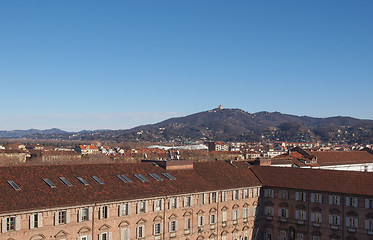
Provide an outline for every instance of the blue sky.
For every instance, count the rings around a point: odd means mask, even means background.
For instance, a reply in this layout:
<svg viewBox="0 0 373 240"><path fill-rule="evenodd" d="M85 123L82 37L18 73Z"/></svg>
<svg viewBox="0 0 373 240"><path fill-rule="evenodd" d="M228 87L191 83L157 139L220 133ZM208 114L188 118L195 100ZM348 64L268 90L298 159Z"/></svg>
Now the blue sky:
<svg viewBox="0 0 373 240"><path fill-rule="evenodd" d="M261 111L278 111L284 113L322 117L339 115L373 119L372 105L373 101L373 1L318 0L308 1L289 0L241 1L194 0L182 1L86 1L82 0L46 1L24 1L2 0L0 4L0 130L25 129L32 128L45 129L55 127L67 130L98 129L124 129L147 123L153 123L172 117L181 116L214 108L221 104L227 108L239 108L251 113Z"/></svg>

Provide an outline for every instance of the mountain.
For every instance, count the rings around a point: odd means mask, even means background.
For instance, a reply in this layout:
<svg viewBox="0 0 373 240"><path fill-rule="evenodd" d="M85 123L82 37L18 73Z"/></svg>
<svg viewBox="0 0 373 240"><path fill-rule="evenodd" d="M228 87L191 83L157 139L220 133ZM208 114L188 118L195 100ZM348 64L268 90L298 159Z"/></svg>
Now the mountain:
<svg viewBox="0 0 373 240"><path fill-rule="evenodd" d="M36 136L41 135L39 136L46 135L60 135L67 134L68 132L55 128L51 128L53 129L40 130L36 129L22 130L2 131L0 131L0 138L29 138L32 136Z"/></svg>
<svg viewBox="0 0 373 240"><path fill-rule="evenodd" d="M154 124L145 125L126 130L108 130L84 131L77 133L69 133L61 131L56 131L51 133L43 132L41 133L29 130L29 134L23 134L22 137L80 140L109 140L121 142L122 141L168 141L203 140L208 141L212 140L229 141L259 141L263 140L278 141L286 141L307 142L320 141L338 143L368 143L373 141L373 120L364 120L348 117L343 117L315 118L307 116L299 116L284 114L277 112L260 112L251 114L240 109L222 109L219 108L194 114L183 117L173 118ZM1 131L0 137L5 138Z"/></svg>

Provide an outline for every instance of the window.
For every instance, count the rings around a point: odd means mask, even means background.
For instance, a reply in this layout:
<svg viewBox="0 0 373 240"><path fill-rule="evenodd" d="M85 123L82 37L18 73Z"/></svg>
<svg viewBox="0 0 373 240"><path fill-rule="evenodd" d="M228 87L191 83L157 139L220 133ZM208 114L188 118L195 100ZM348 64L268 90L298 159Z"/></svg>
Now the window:
<svg viewBox="0 0 373 240"><path fill-rule="evenodd" d="M147 201L139 201L137 205L137 214L144 213L148 212L147 211Z"/></svg>
<svg viewBox="0 0 373 240"><path fill-rule="evenodd" d="M315 224L320 224L322 221L322 214L318 212L312 212L311 215L311 221Z"/></svg>
<svg viewBox="0 0 373 240"><path fill-rule="evenodd" d="M154 235L160 235L162 232L162 223L155 223L154 226Z"/></svg>
<svg viewBox="0 0 373 240"><path fill-rule="evenodd" d="M91 236L89 235L84 235L86 236L81 236L76 239L78 240L91 240Z"/></svg>
<svg viewBox="0 0 373 240"><path fill-rule="evenodd" d="M280 231L280 240L287 240L286 233L286 231Z"/></svg>
<svg viewBox="0 0 373 240"><path fill-rule="evenodd" d="M299 201L306 201L307 200L306 197L306 193L304 192L296 192L296 200Z"/></svg>
<svg viewBox="0 0 373 240"><path fill-rule="evenodd" d="M267 197L274 198L274 190L272 189L264 189L264 197Z"/></svg>
<svg viewBox="0 0 373 240"><path fill-rule="evenodd" d="M304 234L302 233L297 233L296 240L303 240L304 238Z"/></svg>
<svg viewBox="0 0 373 240"><path fill-rule="evenodd" d="M99 209L99 219L107 219L109 216L109 211L108 206L101 206Z"/></svg>
<svg viewBox="0 0 373 240"><path fill-rule="evenodd" d="M173 232L177 231L177 221L175 220L171 221L169 223L169 232Z"/></svg>
<svg viewBox="0 0 373 240"><path fill-rule="evenodd" d="M252 211L253 209L253 217L259 216L258 215L258 210L257 206L254 205Z"/></svg>
<svg viewBox="0 0 373 240"><path fill-rule="evenodd" d="M243 199L251 198L250 197L250 190L248 189L244 189L243 192Z"/></svg>
<svg viewBox="0 0 373 240"><path fill-rule="evenodd" d="M322 194L318 193L312 193L311 196L311 202L316 203L322 203Z"/></svg>
<svg viewBox="0 0 373 240"><path fill-rule="evenodd" d="M204 217L205 216L201 215L199 216L198 217L198 227L200 227L204 225Z"/></svg>
<svg viewBox="0 0 373 240"><path fill-rule="evenodd" d="M274 208L272 207L265 207L264 210L265 215L268 219L269 216L269 218L273 217L274 213Z"/></svg>
<svg viewBox="0 0 373 240"><path fill-rule="evenodd" d="M57 211L55 214L55 225L66 224L70 222L70 211L66 210L61 210L63 211Z"/></svg>
<svg viewBox="0 0 373 240"><path fill-rule="evenodd" d="M153 205L154 205L153 207L154 211L158 211L163 210L163 204L164 200L162 199L156 199L155 201L154 199Z"/></svg>
<svg viewBox="0 0 373 240"><path fill-rule="evenodd" d="M210 193L210 204L216 203L217 201L217 194L218 196L217 192L214 192Z"/></svg>
<svg viewBox="0 0 373 240"><path fill-rule="evenodd" d="M296 210L296 218L298 221L299 224L299 221L305 221L306 219L306 211L302 210Z"/></svg>
<svg viewBox="0 0 373 240"><path fill-rule="evenodd" d="M232 195L232 200L239 200L240 198L240 190L233 190Z"/></svg>
<svg viewBox="0 0 373 240"><path fill-rule="evenodd" d="M234 209L232 212L232 219L234 224L236 224L238 222L239 214L239 210L238 209Z"/></svg>
<svg viewBox="0 0 373 240"><path fill-rule="evenodd" d="M211 214L209 220L210 218L210 223L211 225L216 224L216 217L215 213L213 214Z"/></svg>
<svg viewBox="0 0 373 240"><path fill-rule="evenodd" d="M288 191L286 190L279 190L279 198L282 199L288 199Z"/></svg>
<svg viewBox="0 0 373 240"><path fill-rule="evenodd" d="M224 191L222 192L221 193L221 201L223 202L227 201L227 193L228 192Z"/></svg>
<svg viewBox="0 0 373 240"><path fill-rule="evenodd" d="M243 219L246 219L246 221L249 216L249 207L244 207L243 210Z"/></svg>
<svg viewBox="0 0 373 240"><path fill-rule="evenodd" d="M224 210L222 212L222 221L223 225L226 224L227 220L227 212L228 211Z"/></svg>
<svg viewBox="0 0 373 240"><path fill-rule="evenodd" d="M42 213L34 213L36 214L31 214L30 217L30 229L37 228L43 227L42 226Z"/></svg>
<svg viewBox="0 0 373 240"><path fill-rule="evenodd" d="M272 229L268 228L266 230L265 236L265 240L272 240Z"/></svg>
<svg viewBox="0 0 373 240"><path fill-rule="evenodd" d="M141 226L138 226L136 230L137 230L136 233L136 237L137 239L142 238L146 237L145 236L145 226L143 225L139 225Z"/></svg>
<svg viewBox="0 0 373 240"><path fill-rule="evenodd" d="M90 208L86 207L88 208L83 208L79 210L78 215L78 222L89 221L92 219L92 208Z"/></svg>
<svg viewBox="0 0 373 240"><path fill-rule="evenodd" d="M338 215L329 215L329 224L333 225L334 226L339 226L340 224L340 216Z"/></svg>
<svg viewBox="0 0 373 240"><path fill-rule="evenodd" d="M358 207L358 198L354 197L346 197L346 206L354 207Z"/></svg>
<svg viewBox="0 0 373 240"><path fill-rule="evenodd" d="M125 216L130 215L130 205L131 207L130 203L122 203L124 204L120 204L119 207L119 216Z"/></svg>
<svg viewBox="0 0 373 240"><path fill-rule="evenodd" d="M354 228L354 229L358 228L358 218L356 217L346 217L346 226L349 228Z"/></svg>
<svg viewBox="0 0 373 240"><path fill-rule="evenodd" d="M253 188L252 191L252 197L259 197L259 188Z"/></svg>
<svg viewBox="0 0 373 240"><path fill-rule="evenodd" d="M110 232L104 232L100 234L99 235L99 240L112 240L112 233Z"/></svg>
<svg viewBox="0 0 373 240"><path fill-rule="evenodd" d="M130 240L130 229L128 228L121 228L120 231L120 236L121 236L120 240Z"/></svg>
<svg viewBox="0 0 373 240"><path fill-rule="evenodd" d="M372 219L368 219L366 220L365 221L365 229L369 231L367 232L369 232L373 233L373 221Z"/></svg>
<svg viewBox="0 0 373 240"><path fill-rule="evenodd" d="M11 231L15 231L20 229L20 219L19 217L11 216L12 217L7 217L2 220L2 231L3 233Z"/></svg>
<svg viewBox="0 0 373 240"><path fill-rule="evenodd" d="M365 199L365 208L369 208L372 209L373 207L373 199Z"/></svg>
<svg viewBox="0 0 373 240"><path fill-rule="evenodd" d="M174 198L170 198L169 203L169 209L174 209L178 208L178 201L177 197L172 197Z"/></svg>
<svg viewBox="0 0 373 240"><path fill-rule="evenodd" d="M312 240L321 240L320 237L321 236L313 236Z"/></svg>
<svg viewBox="0 0 373 240"><path fill-rule="evenodd" d="M198 204L200 205L204 205L205 203L205 195L206 194L203 193L199 194Z"/></svg>
<svg viewBox="0 0 373 240"><path fill-rule="evenodd" d="M189 230L191 227L191 219L188 217L186 217L185 220L184 228L185 230Z"/></svg>
<svg viewBox="0 0 373 240"><path fill-rule="evenodd" d="M340 205L340 196L334 195L329 195L329 204L332 205Z"/></svg>
<svg viewBox="0 0 373 240"><path fill-rule="evenodd" d="M280 216L283 220L284 219L288 218L288 209L284 208L279 208L279 218Z"/></svg>
<svg viewBox="0 0 373 240"><path fill-rule="evenodd" d="M192 205L192 196L188 196L184 197L184 207L191 207Z"/></svg>

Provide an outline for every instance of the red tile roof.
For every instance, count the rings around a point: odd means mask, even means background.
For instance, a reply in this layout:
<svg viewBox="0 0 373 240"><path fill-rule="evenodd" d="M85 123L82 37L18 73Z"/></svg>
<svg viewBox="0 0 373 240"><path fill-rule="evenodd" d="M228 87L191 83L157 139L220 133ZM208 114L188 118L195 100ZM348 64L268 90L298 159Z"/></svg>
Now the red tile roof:
<svg viewBox="0 0 373 240"><path fill-rule="evenodd" d="M368 195L373 196L373 190L372 186L373 180L373 173L357 172L347 171L327 170L313 169L299 168L277 167L253 166L250 168L265 186L270 186L284 188L302 189L306 190L334 192L352 194Z"/></svg>
<svg viewBox="0 0 373 240"><path fill-rule="evenodd" d="M49 165L39 166L18 166L0 167L0 213L40 209L51 207L62 207L112 201L119 201L160 196L182 194L252 186L257 186L261 184L251 171L245 162L237 162L234 166L222 161L217 162L206 162L194 163L194 170L178 170L166 171L177 177L175 181L168 180L162 175L166 170L151 163L132 163L120 164L116 163L104 164ZM134 182L125 184L115 175L124 173ZM16 191L8 184L6 180L14 180L22 190ZM139 172L148 178L149 182L142 182L133 176ZM156 173L165 180L159 182L151 178L147 173ZM74 185L70 187L63 184L57 177L65 177ZM47 178L55 184L57 188L50 188L42 179ZM90 176L98 176L105 184L99 186ZM81 176L91 185L85 186L75 178Z"/></svg>
<svg viewBox="0 0 373 240"><path fill-rule="evenodd" d="M317 164L322 166L325 165L337 165L348 164L369 163L373 163L373 154L370 153L366 151L328 151L324 152L320 151L316 152L317 151L313 152L308 152L312 155L313 155L317 157Z"/></svg>

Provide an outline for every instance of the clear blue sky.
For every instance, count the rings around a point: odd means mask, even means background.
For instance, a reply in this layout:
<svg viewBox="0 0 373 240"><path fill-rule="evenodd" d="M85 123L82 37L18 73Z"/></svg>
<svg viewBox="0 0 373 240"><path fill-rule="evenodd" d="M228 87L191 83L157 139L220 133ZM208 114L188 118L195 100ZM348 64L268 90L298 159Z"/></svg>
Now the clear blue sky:
<svg viewBox="0 0 373 240"><path fill-rule="evenodd" d="M261 111L278 111L284 113L322 117L339 115L373 119L373 0L353 1L337 0L289 1L285 0L229 1L208 0L166 1L88 1L78 0L50 1L45 0L29 1L1 0L0 5L0 130L37 128L44 129L55 127L67 130L98 129L122 129L215 108L220 104L228 108L239 108L251 113Z"/></svg>

